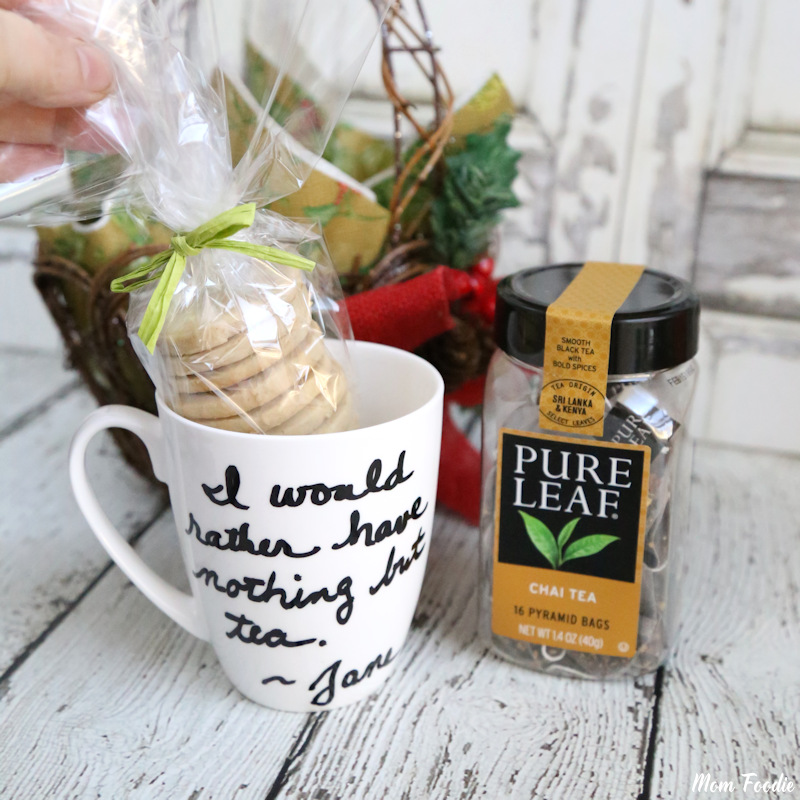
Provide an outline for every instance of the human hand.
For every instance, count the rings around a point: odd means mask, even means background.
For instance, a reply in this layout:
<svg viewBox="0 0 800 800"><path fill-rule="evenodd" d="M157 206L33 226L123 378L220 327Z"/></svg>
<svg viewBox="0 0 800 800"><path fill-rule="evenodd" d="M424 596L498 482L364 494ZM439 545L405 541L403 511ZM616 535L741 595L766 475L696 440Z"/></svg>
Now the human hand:
<svg viewBox="0 0 800 800"><path fill-rule="evenodd" d="M47 29L22 15L29 0L0 0L0 183L12 181L24 176L42 172L63 163L63 144L83 139L91 141L81 110L101 100L111 90L113 77L110 63L101 50L55 30Z"/></svg>

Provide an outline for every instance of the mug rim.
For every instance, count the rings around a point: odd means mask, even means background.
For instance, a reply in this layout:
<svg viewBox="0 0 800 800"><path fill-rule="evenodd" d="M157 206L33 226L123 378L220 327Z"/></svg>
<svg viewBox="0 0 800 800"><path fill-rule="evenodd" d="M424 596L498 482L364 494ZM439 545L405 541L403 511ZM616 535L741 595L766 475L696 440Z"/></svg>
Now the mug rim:
<svg viewBox="0 0 800 800"><path fill-rule="evenodd" d="M163 413L177 422L202 432L251 440L274 440L301 439L305 441L313 441L319 439L329 440L333 437L343 437L362 431L379 429L384 426L394 424L415 414L438 400L443 400L444 392L444 381L438 370L429 362L414 353L387 345L371 342L355 340L345 340L346 347L356 349L389 351L416 364L427 372L434 380L435 388L432 394L424 401L406 413L385 421L344 431L304 434L295 435L232 431L203 424L186 418L169 408L157 389L155 395L159 416Z"/></svg>

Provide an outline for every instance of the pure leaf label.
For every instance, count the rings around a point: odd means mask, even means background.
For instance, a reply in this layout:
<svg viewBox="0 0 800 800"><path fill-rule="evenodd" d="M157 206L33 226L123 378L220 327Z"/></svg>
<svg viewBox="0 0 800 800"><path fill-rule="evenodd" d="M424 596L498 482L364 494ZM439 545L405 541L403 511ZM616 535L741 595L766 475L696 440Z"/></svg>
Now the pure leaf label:
<svg viewBox="0 0 800 800"><path fill-rule="evenodd" d="M492 628L497 634L554 647L632 658L636 650L650 452L647 446L595 441L576 437L539 434L503 429L499 439L496 501Z"/></svg>

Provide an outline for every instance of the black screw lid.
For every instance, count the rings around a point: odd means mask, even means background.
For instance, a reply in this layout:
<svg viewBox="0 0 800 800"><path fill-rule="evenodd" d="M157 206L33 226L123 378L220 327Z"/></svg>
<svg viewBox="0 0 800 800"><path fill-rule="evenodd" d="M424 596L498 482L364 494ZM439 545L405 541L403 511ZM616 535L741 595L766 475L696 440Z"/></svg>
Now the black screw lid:
<svg viewBox="0 0 800 800"><path fill-rule="evenodd" d="M690 285L677 277L651 270L645 270L635 287L614 316L611 327L609 375L633 374L671 368L691 359L697 353L699 328L699 300ZM495 329L497 345L509 355L534 366L543 366L546 315L547 307L558 298L582 268L584 264L561 264L525 270L504 278L498 285Z"/></svg>

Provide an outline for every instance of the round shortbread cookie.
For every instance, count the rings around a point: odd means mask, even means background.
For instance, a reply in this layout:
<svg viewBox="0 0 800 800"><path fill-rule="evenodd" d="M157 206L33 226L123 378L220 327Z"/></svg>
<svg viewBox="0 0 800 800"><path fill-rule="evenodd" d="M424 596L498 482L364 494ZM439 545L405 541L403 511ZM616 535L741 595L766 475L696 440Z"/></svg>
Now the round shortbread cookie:
<svg viewBox="0 0 800 800"><path fill-rule="evenodd" d="M190 376L200 372L207 372L229 366L263 350L273 350L273 345L281 345L294 334L295 338L307 325L319 329L311 314L307 292L299 291L295 287L291 293L285 292L280 296L273 296L258 315L250 312L248 322L239 316L238 332L229 323L233 317L226 312L219 318L207 323L205 332L199 335L206 341L218 341L226 331L228 336L214 346L206 349L198 349L186 336L181 340L170 338L170 332L166 333L167 349L170 354L167 364L169 372L180 377Z"/></svg>
<svg viewBox="0 0 800 800"><path fill-rule="evenodd" d="M312 370L327 353L321 332L310 332L299 346L281 360L262 372L224 390L210 391L191 394L178 394L172 398L172 407L179 414L197 421L225 417L250 411L269 402L303 381L303 375Z"/></svg>
<svg viewBox="0 0 800 800"><path fill-rule="evenodd" d="M254 354L253 346L247 333L243 332L233 336L215 348L195 354L189 354L180 356L174 355L164 360L169 370L170 374L179 377L184 377L225 367L241 361Z"/></svg>
<svg viewBox="0 0 800 800"><path fill-rule="evenodd" d="M291 353L309 334L309 330L322 338L322 332L313 320L310 325L304 326L296 325L287 336L282 338L271 347L255 350L251 347L250 355L231 364L204 371L199 371L184 377L174 376L172 383L175 391L182 394L192 394L229 388L258 374L277 364L287 353Z"/></svg>
<svg viewBox="0 0 800 800"><path fill-rule="evenodd" d="M323 402L319 396L286 423L275 426L268 430L264 429L254 420L249 425L243 417L233 417L215 420L203 420L199 422L215 428L245 433L279 435L302 435L337 432L351 430L357 427L354 407L345 383L342 395L335 409L327 402ZM313 407L311 414L305 412Z"/></svg>
<svg viewBox="0 0 800 800"><path fill-rule="evenodd" d="M274 429L279 427L310 404L320 403L332 408L338 404L348 389L339 365L327 353L300 387L293 388L271 401L242 415L238 415L201 421L209 426L238 432L278 433Z"/></svg>
<svg viewBox="0 0 800 800"><path fill-rule="evenodd" d="M347 393L346 383L342 374L333 376L329 373L320 379L327 383L325 394L321 393L310 402L280 423L276 423L266 429L264 433L280 435L299 435L313 432L328 419L336 414ZM331 397L331 388L333 392Z"/></svg>
<svg viewBox="0 0 800 800"><path fill-rule="evenodd" d="M327 419L317 428L310 432L316 434L339 432L356 429L357 423L355 409L349 393L345 395L342 403L338 406L335 413Z"/></svg>
<svg viewBox="0 0 800 800"><path fill-rule="evenodd" d="M260 325L262 320L268 322L285 314L288 307L297 304L300 299L307 315L308 304L298 284L287 279L286 283L278 284L268 289L258 292L257 302L246 297L239 298L235 301L224 297L218 303L207 296L205 302L196 303L184 308L178 308L169 315L162 334L170 354L193 355L216 348L238 334L247 332ZM253 320L253 309L260 311L259 315Z"/></svg>
<svg viewBox="0 0 800 800"><path fill-rule="evenodd" d="M206 352L223 345L235 336L246 332L247 326L241 315L222 309L214 309L213 313L192 307L180 311L169 317L160 338L167 353L171 356Z"/></svg>

